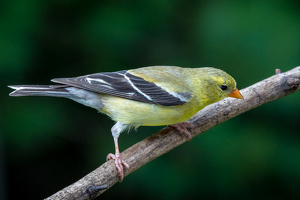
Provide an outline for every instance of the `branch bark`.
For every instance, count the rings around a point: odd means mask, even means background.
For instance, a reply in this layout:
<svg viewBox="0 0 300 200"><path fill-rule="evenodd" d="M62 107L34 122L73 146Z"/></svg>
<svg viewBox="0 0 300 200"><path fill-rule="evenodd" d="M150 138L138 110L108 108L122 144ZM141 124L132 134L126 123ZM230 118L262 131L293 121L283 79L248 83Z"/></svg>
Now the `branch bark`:
<svg viewBox="0 0 300 200"><path fill-rule="evenodd" d="M251 86L241 90L244 100L235 99L231 98L227 98L216 103L210 105L201 110L193 117L188 121L195 126L189 130L193 137L194 137L215 126L242 113L271 101L275 100L293 93L299 90L300 78L300 66L282 74L279 69L276 69L276 74ZM187 141L187 138L172 128L167 127L152 135L140 142L132 146L121 153L122 158L129 164L130 170L125 170L125 176L127 176L131 173L147 163L164 154L183 143ZM93 199L107 190L102 188L109 188L119 181L118 173L112 159L99 167L78 181L47 198L47 200L58 199Z"/></svg>

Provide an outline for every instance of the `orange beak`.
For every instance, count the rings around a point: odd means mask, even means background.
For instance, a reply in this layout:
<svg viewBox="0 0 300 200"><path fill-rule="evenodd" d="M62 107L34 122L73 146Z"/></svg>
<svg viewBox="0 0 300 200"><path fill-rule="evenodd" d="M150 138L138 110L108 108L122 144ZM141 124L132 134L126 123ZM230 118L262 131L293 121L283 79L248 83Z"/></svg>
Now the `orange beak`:
<svg viewBox="0 0 300 200"><path fill-rule="evenodd" d="M238 89L234 89L236 90L232 90L232 92L227 96L229 97L241 99L244 99L242 95L241 94Z"/></svg>

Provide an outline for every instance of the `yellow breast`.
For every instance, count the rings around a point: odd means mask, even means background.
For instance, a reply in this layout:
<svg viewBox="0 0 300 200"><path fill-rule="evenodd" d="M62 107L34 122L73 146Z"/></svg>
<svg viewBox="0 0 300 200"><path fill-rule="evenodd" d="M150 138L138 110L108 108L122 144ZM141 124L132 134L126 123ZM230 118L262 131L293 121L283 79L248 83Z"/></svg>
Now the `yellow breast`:
<svg viewBox="0 0 300 200"><path fill-rule="evenodd" d="M194 115L200 110L204 107L198 103L193 100L185 104L176 106L163 106L155 104L151 104L139 102L117 97L108 95L101 95L102 97L104 108L100 111L106 114L111 117L115 121L119 121L125 124L135 124L138 126L157 126L174 124L186 121Z"/></svg>

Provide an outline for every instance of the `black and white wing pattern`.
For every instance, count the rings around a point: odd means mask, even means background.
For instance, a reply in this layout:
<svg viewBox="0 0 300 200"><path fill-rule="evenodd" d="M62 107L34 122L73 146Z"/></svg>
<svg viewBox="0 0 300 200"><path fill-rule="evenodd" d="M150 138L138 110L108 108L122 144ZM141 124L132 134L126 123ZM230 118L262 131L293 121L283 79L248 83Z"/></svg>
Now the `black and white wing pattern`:
<svg viewBox="0 0 300 200"><path fill-rule="evenodd" d="M181 105L187 102L186 98L181 98L180 95L168 92L155 84L133 75L126 70L122 70L124 71L98 73L89 75L72 78L57 78L50 81L62 84L79 88L98 93L107 94L119 97L137 101L142 102L162 105L166 106L170 106Z"/></svg>

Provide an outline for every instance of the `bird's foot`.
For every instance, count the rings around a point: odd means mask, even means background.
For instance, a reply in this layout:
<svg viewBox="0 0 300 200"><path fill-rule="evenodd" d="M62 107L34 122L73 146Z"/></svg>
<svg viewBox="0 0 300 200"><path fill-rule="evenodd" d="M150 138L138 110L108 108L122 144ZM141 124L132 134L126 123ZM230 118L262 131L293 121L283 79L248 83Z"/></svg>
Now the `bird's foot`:
<svg viewBox="0 0 300 200"><path fill-rule="evenodd" d="M168 125L169 127L173 127L175 128L186 135L190 141L192 138L191 133L185 128L187 127L191 127L191 128L195 127L190 123L186 122L181 122L183 123L171 124L173 125Z"/></svg>
<svg viewBox="0 0 300 200"><path fill-rule="evenodd" d="M124 171L123 166L125 166L129 171L129 165L124 161L123 160L120 155L119 153L114 154L110 153L109 153L107 157L107 161L111 159L114 159L115 160L115 164L119 173L120 177L120 182L122 182L124 177Z"/></svg>

